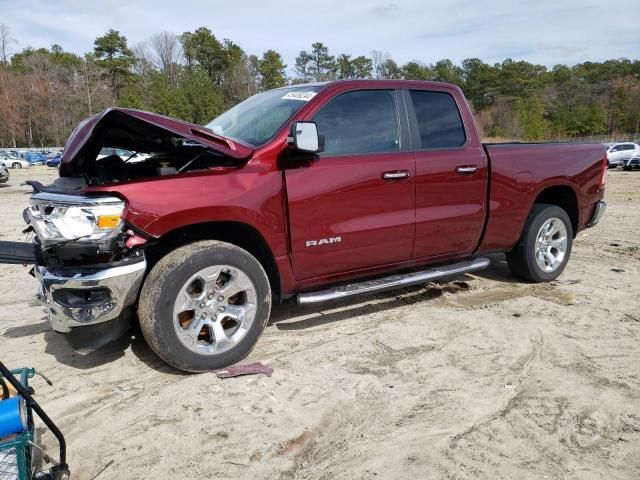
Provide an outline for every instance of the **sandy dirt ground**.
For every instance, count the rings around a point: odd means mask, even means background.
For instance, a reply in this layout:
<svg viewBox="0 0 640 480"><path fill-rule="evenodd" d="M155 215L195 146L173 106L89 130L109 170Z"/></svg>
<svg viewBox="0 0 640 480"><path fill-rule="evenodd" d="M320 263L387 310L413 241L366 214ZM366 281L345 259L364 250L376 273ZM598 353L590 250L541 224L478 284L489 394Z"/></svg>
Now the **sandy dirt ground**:
<svg viewBox="0 0 640 480"><path fill-rule="evenodd" d="M73 352L62 337L52 331L34 295L36 283L22 266L0 266L0 358L12 367L34 366L53 380L54 388L34 379L39 399L67 436L73 478L106 480L162 478L319 479L532 478L603 479L640 478L640 172L609 172L606 199L610 206L601 224L578 235L569 265L557 281L542 285L523 284L510 275L502 256L495 256L490 270L442 284L434 284L323 307L302 308L290 303L275 307L272 321L247 361L260 361L274 368L273 377L253 376L222 380L211 374L183 375L158 360L141 339L126 339L84 356ZM0 187L0 240L22 240L21 210L26 206L28 188L18 185L27 178L50 180L56 170L41 167L14 172L9 186ZM53 438L44 434L44 442L55 455Z"/></svg>

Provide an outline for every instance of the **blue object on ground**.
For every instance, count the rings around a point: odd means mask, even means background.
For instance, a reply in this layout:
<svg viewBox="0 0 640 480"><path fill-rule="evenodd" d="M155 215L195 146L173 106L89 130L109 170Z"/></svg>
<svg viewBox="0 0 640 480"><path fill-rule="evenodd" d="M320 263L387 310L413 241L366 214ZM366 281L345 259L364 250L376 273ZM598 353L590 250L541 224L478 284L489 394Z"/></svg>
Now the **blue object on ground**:
<svg viewBox="0 0 640 480"><path fill-rule="evenodd" d="M20 433L26 429L27 423L25 411L24 400L19 396L0 401L0 438L1 438Z"/></svg>

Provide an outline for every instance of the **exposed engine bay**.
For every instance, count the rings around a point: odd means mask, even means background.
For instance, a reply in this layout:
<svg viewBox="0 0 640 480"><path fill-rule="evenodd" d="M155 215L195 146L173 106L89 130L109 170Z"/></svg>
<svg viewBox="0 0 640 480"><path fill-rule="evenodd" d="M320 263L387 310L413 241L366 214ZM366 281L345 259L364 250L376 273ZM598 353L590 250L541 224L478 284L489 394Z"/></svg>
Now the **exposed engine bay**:
<svg viewBox="0 0 640 480"><path fill-rule="evenodd" d="M185 174L212 169L240 168L253 152L253 148L220 136L201 126L143 111L113 108L88 118L75 129L67 142L60 167L60 177L50 185L43 185L36 181L27 182L35 190L23 215L28 226L24 233L34 232L37 251L13 251L18 247L10 245L6 255L18 259L31 255L34 263L53 269L75 268L80 266L125 265L143 258L143 249L155 240L124 221L126 199L113 193L92 191L91 187L107 186L119 183L162 176Z"/></svg>
<svg viewBox="0 0 640 480"><path fill-rule="evenodd" d="M144 152L137 150L137 155L129 159L125 159L117 155L113 155L98 159L91 163L83 174L87 185L91 186L158 176L175 174L208 169L214 167L233 167L238 165L237 161L202 146L181 141L181 139L175 139L177 144L162 152ZM136 159L140 153L150 153L141 160Z"/></svg>
<svg viewBox="0 0 640 480"><path fill-rule="evenodd" d="M60 172L61 177L84 177L86 186L93 186L164 175L170 175L208 169L214 167L236 167L244 163L235 155L227 155L235 150L235 144L231 141L218 136L203 127L160 116L132 110L111 109L80 124L71 136L64 154ZM105 149L122 149L126 154L104 155Z"/></svg>

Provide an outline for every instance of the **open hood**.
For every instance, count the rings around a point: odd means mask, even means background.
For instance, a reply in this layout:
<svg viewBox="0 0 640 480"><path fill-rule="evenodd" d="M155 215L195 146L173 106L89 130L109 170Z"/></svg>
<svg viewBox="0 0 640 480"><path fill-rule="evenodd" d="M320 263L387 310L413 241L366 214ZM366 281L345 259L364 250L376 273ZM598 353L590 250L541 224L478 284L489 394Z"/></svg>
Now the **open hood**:
<svg viewBox="0 0 640 480"><path fill-rule="evenodd" d="M60 168L60 176L71 176L80 174L94 163L102 147L118 148L140 152L170 152L181 139L193 142L231 158L241 160L248 158L255 151L251 146L219 136L205 127L145 111L121 108L110 108L81 122L71 135L66 144Z"/></svg>

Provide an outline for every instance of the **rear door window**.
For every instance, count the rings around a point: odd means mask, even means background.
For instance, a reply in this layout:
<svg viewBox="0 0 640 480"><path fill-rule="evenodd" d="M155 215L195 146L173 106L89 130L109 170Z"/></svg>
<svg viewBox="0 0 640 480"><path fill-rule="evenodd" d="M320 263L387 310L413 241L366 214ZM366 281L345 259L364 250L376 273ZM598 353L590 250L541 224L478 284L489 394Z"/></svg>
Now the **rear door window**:
<svg viewBox="0 0 640 480"><path fill-rule="evenodd" d="M460 113L453 97L449 93L423 90L411 90L410 94L415 112L420 139L420 149L453 148L462 146L466 141L466 135Z"/></svg>
<svg viewBox="0 0 640 480"><path fill-rule="evenodd" d="M321 156L367 154L393 152L400 150L399 133L394 90L361 90L344 93L334 98L317 113L313 119L317 125L319 134L324 136L324 150Z"/></svg>

